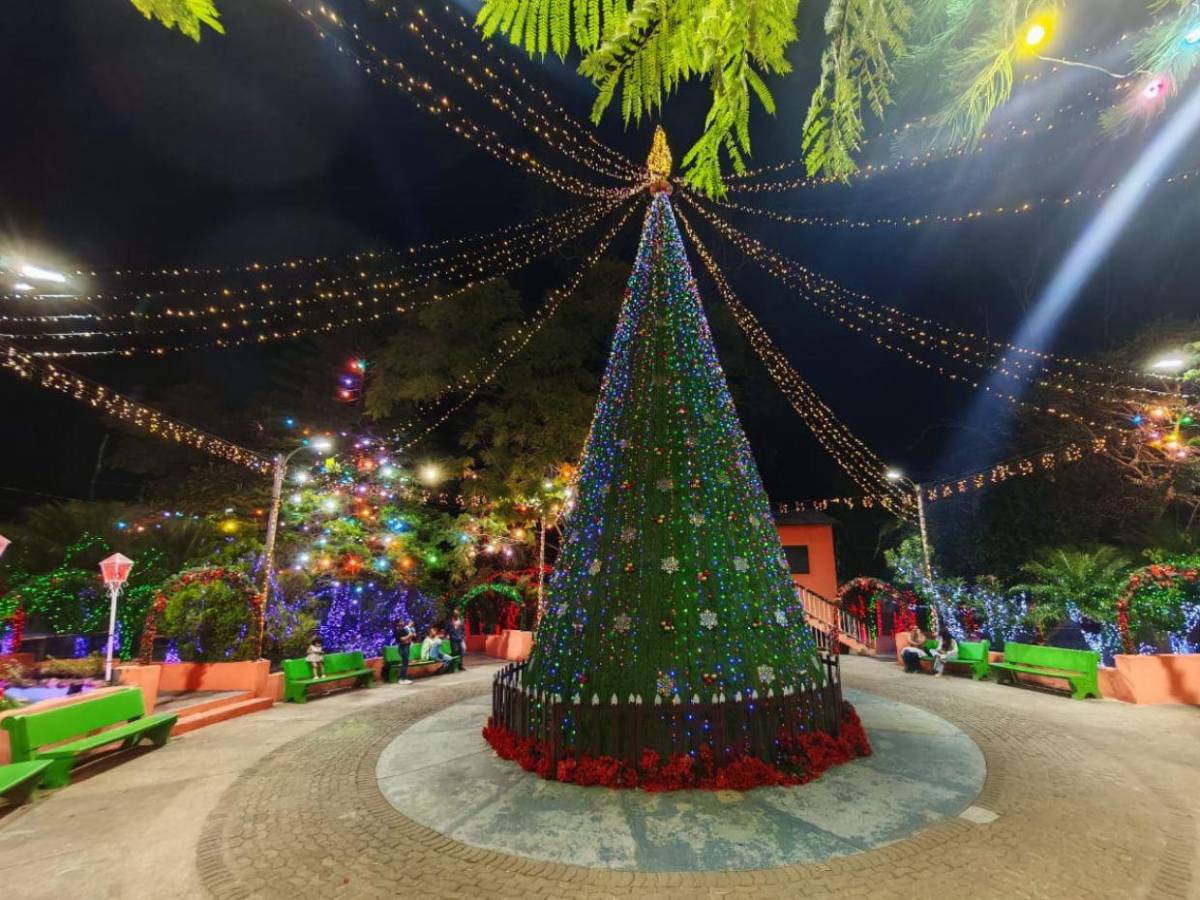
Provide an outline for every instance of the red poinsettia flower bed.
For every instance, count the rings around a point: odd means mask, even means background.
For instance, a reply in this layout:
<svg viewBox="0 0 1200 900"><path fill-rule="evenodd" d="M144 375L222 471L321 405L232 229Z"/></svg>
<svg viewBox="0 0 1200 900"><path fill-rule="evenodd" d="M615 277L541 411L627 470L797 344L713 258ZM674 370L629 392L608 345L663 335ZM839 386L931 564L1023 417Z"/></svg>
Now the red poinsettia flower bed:
<svg viewBox="0 0 1200 900"><path fill-rule="evenodd" d="M645 749L635 767L610 756L592 757L586 754L572 754L552 766L546 748L531 739L522 739L507 729L490 723L483 730L483 736L501 758L512 761L543 778L583 786L600 786L612 788L639 788L653 793L685 789L722 790L745 790L765 786L789 786L807 783L835 765L871 755L871 747L856 711L847 703L844 708L840 735L836 737L822 732L779 736L780 755L774 764L746 754L720 766L716 765L711 749L703 747L694 755L678 753L663 759L655 750Z"/></svg>

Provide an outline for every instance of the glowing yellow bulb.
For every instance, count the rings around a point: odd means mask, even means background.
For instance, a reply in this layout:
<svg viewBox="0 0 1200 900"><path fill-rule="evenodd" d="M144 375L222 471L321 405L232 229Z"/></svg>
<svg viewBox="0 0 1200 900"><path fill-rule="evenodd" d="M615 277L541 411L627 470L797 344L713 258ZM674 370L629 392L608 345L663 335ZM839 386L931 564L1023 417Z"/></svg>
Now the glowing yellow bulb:
<svg viewBox="0 0 1200 900"><path fill-rule="evenodd" d="M1027 53L1034 53L1045 45L1051 38L1055 23L1055 14L1050 11L1035 16L1028 20L1021 30L1019 39L1020 49Z"/></svg>

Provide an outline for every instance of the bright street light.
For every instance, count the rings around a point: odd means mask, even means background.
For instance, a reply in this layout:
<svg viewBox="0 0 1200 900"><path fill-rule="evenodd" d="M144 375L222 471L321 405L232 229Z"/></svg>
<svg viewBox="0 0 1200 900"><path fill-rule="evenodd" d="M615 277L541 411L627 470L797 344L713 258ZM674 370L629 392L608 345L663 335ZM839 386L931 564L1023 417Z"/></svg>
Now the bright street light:
<svg viewBox="0 0 1200 900"><path fill-rule="evenodd" d="M422 481L427 484L432 485L437 483L441 480L442 476L440 468L433 464L427 464L421 467L419 474Z"/></svg>
<svg viewBox="0 0 1200 900"><path fill-rule="evenodd" d="M13 290L18 293L27 293L35 290L34 285L24 282L20 282L13 284Z"/></svg>
<svg viewBox="0 0 1200 900"><path fill-rule="evenodd" d="M905 477L901 471L897 469L890 469L885 472L885 478L889 481L895 482L901 480Z"/></svg>
<svg viewBox="0 0 1200 900"><path fill-rule="evenodd" d="M315 451L323 453L333 450L333 442L331 438L327 436L317 436L310 441L310 445Z"/></svg>
<svg viewBox="0 0 1200 900"><path fill-rule="evenodd" d="M1154 371L1167 372L1177 372L1183 369L1187 364L1187 359L1181 356L1168 354L1153 361L1150 365L1150 369Z"/></svg>
<svg viewBox="0 0 1200 900"><path fill-rule="evenodd" d="M25 264L20 267L19 271L21 275L32 280L45 281L62 284L67 283L67 277L63 274L59 272L30 264Z"/></svg>

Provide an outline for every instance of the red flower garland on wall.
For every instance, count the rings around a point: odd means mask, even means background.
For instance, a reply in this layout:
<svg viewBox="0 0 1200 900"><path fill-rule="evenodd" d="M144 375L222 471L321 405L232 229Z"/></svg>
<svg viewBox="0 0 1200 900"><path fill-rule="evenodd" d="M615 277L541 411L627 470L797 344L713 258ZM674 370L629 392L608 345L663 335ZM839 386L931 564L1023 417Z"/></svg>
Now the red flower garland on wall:
<svg viewBox="0 0 1200 900"><path fill-rule="evenodd" d="M224 567L217 567L187 571L177 576L168 583L165 589L157 595L147 614L139 647L139 662L143 665L150 664L159 620L171 595L180 589L197 584L202 585L222 581L246 594L248 605L254 613L257 621L259 611L265 599L244 574L238 571Z"/></svg>
<svg viewBox="0 0 1200 900"><path fill-rule="evenodd" d="M1173 586L1175 582L1195 583L1200 580L1200 569L1170 565L1154 564L1135 571L1130 577L1125 588L1116 601L1117 622L1123 648L1126 654L1133 654L1137 652L1130 612L1138 593L1145 588L1151 587L1168 588Z"/></svg>
<svg viewBox="0 0 1200 900"><path fill-rule="evenodd" d="M919 600L911 590L902 590L887 582L871 577L861 576L844 583L839 589L838 598L844 609L869 624L874 620L875 631L873 637L883 633L887 624L884 620L882 599L891 599L896 606L892 624L893 633L907 631L917 622L916 607Z"/></svg>
<svg viewBox="0 0 1200 900"><path fill-rule="evenodd" d="M25 626L26 615L23 606L19 606L14 612L11 617L11 652L16 653L22 645Z"/></svg>
<svg viewBox="0 0 1200 900"><path fill-rule="evenodd" d="M780 733L778 742L780 749L777 761L772 763L745 754L721 766L716 765L711 749L703 745L695 755L676 753L664 760L652 749L644 750L635 766L610 756L594 757L580 753L564 757L553 768L547 747L531 739L521 739L508 729L490 722L483 730L483 736L501 758L515 762L523 768L545 779L585 786L601 786L611 788L638 788L652 793L688 789L721 790L745 790L765 786L792 786L808 783L833 766L871 755L872 750L857 713L850 704L844 703L841 731L837 737L821 732L792 735Z"/></svg>

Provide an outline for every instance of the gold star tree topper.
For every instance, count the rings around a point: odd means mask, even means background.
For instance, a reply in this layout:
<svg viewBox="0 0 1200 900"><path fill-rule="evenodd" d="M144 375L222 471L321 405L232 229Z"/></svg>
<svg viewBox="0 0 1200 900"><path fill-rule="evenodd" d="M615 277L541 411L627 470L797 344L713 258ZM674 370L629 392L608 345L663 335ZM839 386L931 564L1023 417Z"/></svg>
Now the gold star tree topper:
<svg viewBox="0 0 1200 900"><path fill-rule="evenodd" d="M660 186L666 188L671 171L673 160L664 129L661 125L656 127L653 137L650 151L647 161L647 167L650 177L652 189Z"/></svg>

